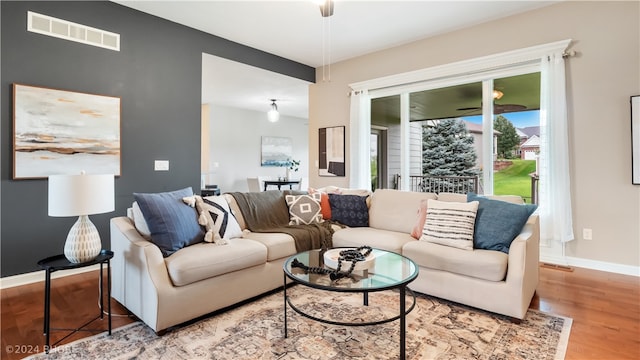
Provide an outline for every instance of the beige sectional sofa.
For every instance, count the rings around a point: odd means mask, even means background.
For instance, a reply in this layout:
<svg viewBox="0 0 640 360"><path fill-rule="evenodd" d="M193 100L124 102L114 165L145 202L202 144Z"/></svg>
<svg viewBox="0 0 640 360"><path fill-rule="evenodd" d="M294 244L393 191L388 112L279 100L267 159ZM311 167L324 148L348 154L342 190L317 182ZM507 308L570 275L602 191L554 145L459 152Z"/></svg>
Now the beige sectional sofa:
<svg viewBox="0 0 640 360"><path fill-rule="evenodd" d="M412 228L416 221L416 212L422 199L438 199L442 201L466 202L466 195L405 192L385 189L375 191L372 196L369 213L370 228L350 228L338 231L333 236L333 245L337 247L355 247L366 244L378 248L398 252L411 259L419 266L419 276L409 286L412 290L519 319L524 318L538 283L539 249L539 220L537 214L531 215L520 233L511 244L508 254L499 251L476 249L472 251L417 240L410 235ZM522 203L522 199L515 196L492 196L491 198L516 203Z"/></svg>
<svg viewBox="0 0 640 360"><path fill-rule="evenodd" d="M296 253L294 239L285 233L260 233L247 230L234 198L224 194L243 231L242 238L229 239L226 245L218 246L203 242L188 246L164 258L159 248L136 228L133 213L111 219L111 248L115 254L112 263L112 296L159 334L173 326L281 287L283 283L282 265L287 258ZM466 202L466 195L421 193L392 190L377 190L369 197L369 227L343 228L334 226L333 247L367 245L400 253L412 259L420 268L419 277L409 285L413 290L519 319L524 317L538 282L539 227L537 214L532 215L511 246L508 254L499 251L474 249L470 251L417 240L409 235L416 222L416 214L422 200L431 199Z"/></svg>
<svg viewBox="0 0 640 360"><path fill-rule="evenodd" d="M283 285L282 266L287 257L296 253L293 237L279 233L245 233L243 237L227 240L227 245L217 246L203 242L186 247L165 258L158 247L136 228L131 210L128 216L112 218L110 223L111 237L111 248L115 255L111 263L112 273L112 296L156 332L161 333L170 327L265 293Z"/></svg>

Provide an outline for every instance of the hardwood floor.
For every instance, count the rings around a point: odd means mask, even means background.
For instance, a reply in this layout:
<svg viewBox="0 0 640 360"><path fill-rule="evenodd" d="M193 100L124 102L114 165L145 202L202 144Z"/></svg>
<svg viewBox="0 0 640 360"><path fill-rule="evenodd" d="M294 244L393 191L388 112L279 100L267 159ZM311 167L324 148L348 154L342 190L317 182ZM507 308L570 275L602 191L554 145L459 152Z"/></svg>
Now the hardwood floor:
<svg viewBox="0 0 640 360"><path fill-rule="evenodd" d="M640 359L640 278L586 269L576 268L574 272L569 272L541 267L538 289L530 307L549 313L570 317L573 321L566 356L566 360L577 359Z"/></svg>
<svg viewBox="0 0 640 360"><path fill-rule="evenodd" d="M569 272L541 267L539 287L530 307L546 312L573 318L573 323L566 356L566 360L579 359L640 359L640 278L579 268ZM0 359L19 359L43 350L44 341L43 328L44 284L38 283L1 290L1 348ZM52 280L51 311L51 327L64 328L75 328L99 314L98 299L97 271ZM137 320L131 316L113 316L112 323L114 329ZM91 324L90 329L107 329L106 317ZM126 310L112 299L112 314L126 314ZM64 340L62 344L93 334L89 332L80 332ZM52 343L66 335L64 331L55 331L50 334Z"/></svg>
<svg viewBox="0 0 640 360"><path fill-rule="evenodd" d="M0 298L1 348L0 359L21 359L32 354L44 351L45 339L43 333L44 305L44 282L0 290ZM51 328L77 328L100 314L98 281L99 277L99 270L55 279L52 279L50 308L51 314L50 320ZM137 321L136 318L128 316L127 310L116 301L112 300L112 329ZM81 331L69 337L58 345L65 344L78 339L96 334L101 331L93 332ZM86 329L108 329L107 315L103 319L99 319L88 325ZM54 344L68 334L70 331L50 331L50 344ZM106 291L104 295L104 307L106 312ZM126 316L115 316L115 314L123 314Z"/></svg>

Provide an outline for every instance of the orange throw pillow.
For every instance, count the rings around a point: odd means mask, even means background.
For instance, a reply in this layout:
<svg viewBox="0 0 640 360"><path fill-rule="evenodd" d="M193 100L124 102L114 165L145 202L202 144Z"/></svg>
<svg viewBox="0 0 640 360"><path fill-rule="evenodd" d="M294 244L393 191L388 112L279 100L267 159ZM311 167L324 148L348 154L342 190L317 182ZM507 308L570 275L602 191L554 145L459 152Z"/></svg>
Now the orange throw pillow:
<svg viewBox="0 0 640 360"><path fill-rule="evenodd" d="M331 219L332 215L331 210L328 194L323 192L322 194L321 192L321 200L320 204L321 208L321 213L323 217L323 219L328 220L326 219Z"/></svg>
<svg viewBox="0 0 640 360"><path fill-rule="evenodd" d="M417 212L417 216L416 223L412 229L411 236L416 239L420 239L424 226L426 220L427 212L427 206L428 200L421 200L420 206Z"/></svg>
<svg viewBox="0 0 640 360"><path fill-rule="evenodd" d="M307 193L312 194L318 192L321 194L321 199L320 204L322 217L326 220L330 220L332 215L331 210L328 194L328 193L321 191L319 191L313 188L309 188Z"/></svg>

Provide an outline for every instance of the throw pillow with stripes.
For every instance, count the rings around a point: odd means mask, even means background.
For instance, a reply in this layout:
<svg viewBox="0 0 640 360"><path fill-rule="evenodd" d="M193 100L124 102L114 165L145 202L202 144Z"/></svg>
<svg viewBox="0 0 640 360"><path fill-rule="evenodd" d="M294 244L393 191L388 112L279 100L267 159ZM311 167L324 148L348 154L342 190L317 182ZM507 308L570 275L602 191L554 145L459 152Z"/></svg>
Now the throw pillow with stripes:
<svg viewBox="0 0 640 360"><path fill-rule="evenodd" d="M468 250L473 250L473 241L475 220L479 202L475 201L466 203L452 202L447 202L430 199L428 202L427 214L420 240L458 248Z"/></svg>

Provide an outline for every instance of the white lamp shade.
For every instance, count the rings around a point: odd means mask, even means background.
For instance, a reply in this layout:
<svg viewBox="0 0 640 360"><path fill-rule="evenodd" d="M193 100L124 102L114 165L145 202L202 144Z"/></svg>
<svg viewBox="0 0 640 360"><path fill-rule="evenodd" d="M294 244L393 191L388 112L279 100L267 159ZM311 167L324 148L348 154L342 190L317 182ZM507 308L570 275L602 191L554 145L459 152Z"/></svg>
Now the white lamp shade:
<svg viewBox="0 0 640 360"><path fill-rule="evenodd" d="M275 99L271 99L272 103L271 105L271 109L267 112L267 117L270 122L277 122L279 119L279 115L278 108L275 102L276 101Z"/></svg>
<svg viewBox="0 0 640 360"><path fill-rule="evenodd" d="M54 217L61 217L87 215L111 212L115 210L114 192L114 174L108 174L92 175L84 174L78 175L53 175L49 176L48 187L48 215Z"/></svg>
<svg viewBox="0 0 640 360"><path fill-rule="evenodd" d="M267 115L270 122L277 122L279 118L279 114L277 110L270 110Z"/></svg>

